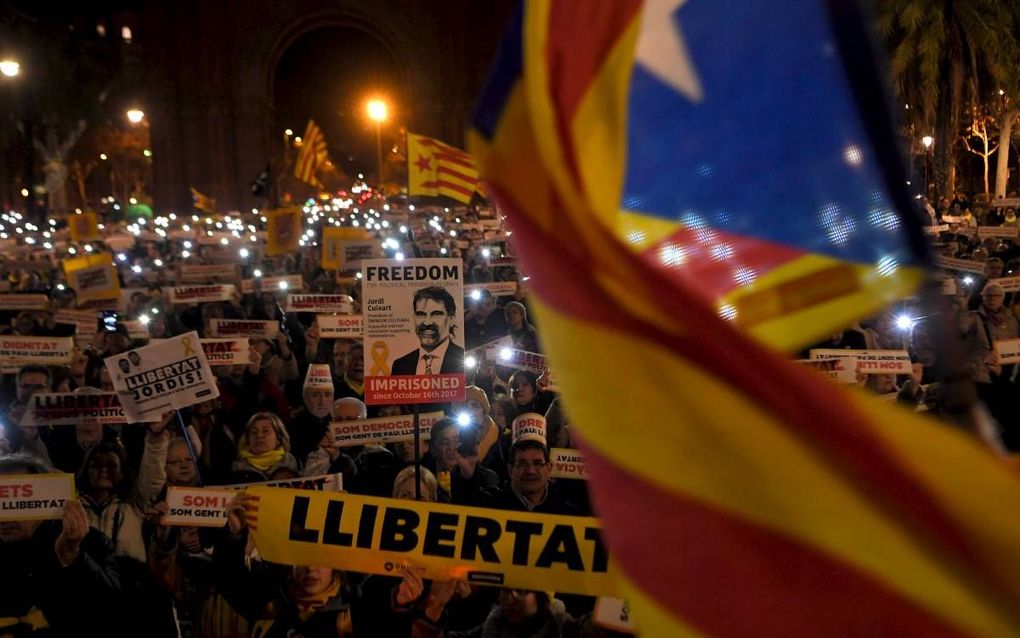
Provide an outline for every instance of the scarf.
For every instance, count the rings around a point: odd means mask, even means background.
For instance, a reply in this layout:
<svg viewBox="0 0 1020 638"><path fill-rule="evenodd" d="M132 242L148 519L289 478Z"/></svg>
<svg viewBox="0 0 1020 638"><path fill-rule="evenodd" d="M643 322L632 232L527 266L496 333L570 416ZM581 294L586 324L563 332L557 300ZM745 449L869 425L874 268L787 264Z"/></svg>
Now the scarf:
<svg viewBox="0 0 1020 638"><path fill-rule="evenodd" d="M365 395L364 394L364 381L360 384L353 380L349 376L345 375L344 378L345 383L356 393L361 396Z"/></svg>
<svg viewBox="0 0 1020 638"><path fill-rule="evenodd" d="M311 595L302 594L295 586L291 588L291 597L298 611L299 616L302 622L306 622L318 609L322 607L330 600L338 595L341 585L340 580L334 576L329 585L325 590L317 594Z"/></svg>
<svg viewBox="0 0 1020 638"><path fill-rule="evenodd" d="M983 311L995 328L1005 328L1011 311L1004 305L994 311L990 310L987 306L983 306ZM988 335L991 338L995 335Z"/></svg>
<svg viewBox="0 0 1020 638"><path fill-rule="evenodd" d="M282 461L286 453L283 448L278 448L273 450L259 454L254 454L247 449L243 449L239 451L239 456L255 468L264 473L268 470Z"/></svg>

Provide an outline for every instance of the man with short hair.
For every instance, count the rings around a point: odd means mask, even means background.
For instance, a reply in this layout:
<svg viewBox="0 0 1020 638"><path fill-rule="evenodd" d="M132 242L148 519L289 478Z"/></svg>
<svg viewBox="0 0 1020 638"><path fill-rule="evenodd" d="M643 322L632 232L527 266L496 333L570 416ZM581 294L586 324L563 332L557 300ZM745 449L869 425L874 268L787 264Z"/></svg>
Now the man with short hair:
<svg viewBox="0 0 1020 638"><path fill-rule="evenodd" d="M547 444L545 418L537 413L523 413L514 419L512 426L513 441L510 452L510 460L507 467L509 478L509 489L504 490L491 504L494 508L552 514L579 515L579 511L575 505L566 500L552 481L552 465Z"/></svg>
<svg viewBox="0 0 1020 638"><path fill-rule="evenodd" d="M18 370L17 377L16 397L19 402L24 403L36 392L44 393L52 391L53 378L50 369L45 366L32 364L23 366Z"/></svg>
<svg viewBox="0 0 1020 638"><path fill-rule="evenodd" d="M391 375L425 375L463 372L464 349L453 342L456 325L456 303L449 291L439 286L429 286L415 291L412 304L414 313L415 332L420 343L418 348L393 361Z"/></svg>

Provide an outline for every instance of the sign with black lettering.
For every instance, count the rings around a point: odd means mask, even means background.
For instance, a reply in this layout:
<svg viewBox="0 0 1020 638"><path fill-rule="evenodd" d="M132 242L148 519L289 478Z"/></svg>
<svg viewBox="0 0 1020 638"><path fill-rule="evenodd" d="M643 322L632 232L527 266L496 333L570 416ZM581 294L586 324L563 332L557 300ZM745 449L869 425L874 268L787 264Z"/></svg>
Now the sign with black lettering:
<svg viewBox="0 0 1020 638"><path fill-rule="evenodd" d="M1020 363L1020 339L1010 339L1008 340L998 340L993 343L994 349L998 357L999 363L1003 365Z"/></svg>
<svg viewBox="0 0 1020 638"><path fill-rule="evenodd" d="M302 275L272 276L253 279L245 279L241 281L241 290L242 294L250 294L258 292L286 293L289 291L301 291L304 283Z"/></svg>
<svg viewBox="0 0 1020 638"><path fill-rule="evenodd" d="M259 498L252 535L262 557L271 562L300 565L324 565L355 572L399 576L403 564L423 578L439 580L460 579L471 584L590 595L618 595L597 518L558 516L371 497L349 494L255 487L246 490Z"/></svg>
<svg viewBox="0 0 1020 638"><path fill-rule="evenodd" d="M353 299L350 295L305 294L289 294L287 297L286 312L336 313L349 314L354 312Z"/></svg>
<svg viewBox="0 0 1020 638"><path fill-rule="evenodd" d="M29 400L25 410L17 425L22 426L37 426L92 424L125 424L137 421L129 421L115 392L98 392L91 393L34 393ZM142 418L142 422L155 422L159 420L158 414Z"/></svg>
<svg viewBox="0 0 1020 638"><path fill-rule="evenodd" d="M209 285L176 286L170 289L170 303L175 304L189 304L211 302L228 301L233 298L236 293L235 285L230 284L215 284Z"/></svg>
<svg viewBox="0 0 1020 638"><path fill-rule="evenodd" d="M43 294L8 294L4 295L0 295L0 310L46 310L49 305L49 300L47 296Z"/></svg>
<svg viewBox="0 0 1020 638"><path fill-rule="evenodd" d="M414 440L413 415L399 415L391 417L381 417L369 419L331 422L329 427L335 444L340 447L365 445L372 443L379 444ZM433 423L446 416L441 410L419 414L419 430L422 440L428 440Z"/></svg>
<svg viewBox="0 0 1020 638"><path fill-rule="evenodd" d="M152 415L160 415L171 410L186 407L219 397L216 380L208 364L197 333L193 331L180 336L105 358L105 364L128 418L135 420Z"/></svg>
<svg viewBox="0 0 1020 638"><path fill-rule="evenodd" d="M14 474L0 476L0 521L16 521L54 519L61 519L64 504L74 497L74 476L70 474Z"/></svg>
<svg viewBox="0 0 1020 638"><path fill-rule="evenodd" d="M319 331L320 338L325 339L347 338L350 339L361 339L363 335L363 319L361 315L317 315L316 321Z"/></svg>
<svg viewBox="0 0 1020 638"><path fill-rule="evenodd" d="M550 460L552 463L552 477L563 479L587 479L584 459L581 450L561 448L550 448Z"/></svg>
<svg viewBox="0 0 1020 638"><path fill-rule="evenodd" d="M279 322L275 321L257 320L223 319L210 319L210 331L213 337L233 337L266 338L273 339L279 331Z"/></svg>
<svg viewBox="0 0 1020 638"><path fill-rule="evenodd" d="M362 270L365 368L365 401L369 404L443 403L465 401L462 261L458 259L411 259L407 260L371 260L363 262Z"/></svg>
<svg viewBox="0 0 1020 638"><path fill-rule="evenodd" d="M984 273L984 262L976 261L968 259L960 259L941 256L936 256L936 264L943 269L980 274Z"/></svg>
<svg viewBox="0 0 1020 638"><path fill-rule="evenodd" d="M0 361L6 366L19 366L29 364L58 365L66 365L70 363L73 347L73 337L47 337L4 335L0 337Z"/></svg>
<svg viewBox="0 0 1020 638"><path fill-rule="evenodd" d="M909 353L905 350L857 350L835 349L813 349L808 352L811 360L822 359L837 359L856 358L856 371L865 374L913 374Z"/></svg>

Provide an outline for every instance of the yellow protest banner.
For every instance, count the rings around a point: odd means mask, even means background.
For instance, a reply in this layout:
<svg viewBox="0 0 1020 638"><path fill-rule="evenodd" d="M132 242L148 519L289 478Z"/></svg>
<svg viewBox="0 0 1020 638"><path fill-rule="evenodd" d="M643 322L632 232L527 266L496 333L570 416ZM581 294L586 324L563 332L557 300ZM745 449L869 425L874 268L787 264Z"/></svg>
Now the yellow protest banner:
<svg viewBox="0 0 1020 638"><path fill-rule="evenodd" d="M102 239L98 227L98 218L96 213L91 211L73 215L68 217L68 224L70 236L72 242L83 242L98 241Z"/></svg>
<svg viewBox="0 0 1020 638"><path fill-rule="evenodd" d="M120 300L120 283L111 253L96 253L77 258L64 260L63 265L69 286L76 291L78 305L98 300Z"/></svg>
<svg viewBox="0 0 1020 638"><path fill-rule="evenodd" d="M343 248L347 242L353 241L357 242L371 240L371 235L364 228L344 227L326 227L323 229L321 267L325 269L339 269L344 258Z"/></svg>
<svg viewBox="0 0 1020 638"><path fill-rule="evenodd" d="M291 208L277 209L266 212L268 241L267 256L274 256L293 251L299 247L302 225L302 212L300 208L293 207Z"/></svg>
<svg viewBox="0 0 1020 638"><path fill-rule="evenodd" d="M268 561L287 564L320 565L358 572L399 576L401 565L407 565L422 578L462 580L474 584L588 595L619 595L601 536L601 526L598 519L505 511L346 494L278 488L252 487L246 491L260 497L251 532L260 555Z"/></svg>

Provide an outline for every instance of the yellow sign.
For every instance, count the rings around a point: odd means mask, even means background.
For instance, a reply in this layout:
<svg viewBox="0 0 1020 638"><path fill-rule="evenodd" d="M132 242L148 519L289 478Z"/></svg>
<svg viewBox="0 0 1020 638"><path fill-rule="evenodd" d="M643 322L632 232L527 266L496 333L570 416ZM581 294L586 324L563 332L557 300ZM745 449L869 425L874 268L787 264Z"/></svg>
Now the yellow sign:
<svg viewBox="0 0 1020 638"><path fill-rule="evenodd" d="M64 260L63 265L69 286L76 291L78 305L88 302L99 300L120 300L120 285L116 268L113 263L112 255L108 253L98 253L92 255Z"/></svg>
<svg viewBox="0 0 1020 638"><path fill-rule="evenodd" d="M84 212L84 213L72 215L68 217L68 223L70 234L71 242L83 242L98 241L102 239L98 227L98 218L95 212Z"/></svg>
<svg viewBox="0 0 1020 638"><path fill-rule="evenodd" d="M325 493L291 489L252 487L247 491L260 499L251 532L260 555L268 561L287 564L328 566L357 572L399 576L403 564L425 579L458 579L474 584L588 595L617 595L618 590L601 537L601 527L597 518L558 516L369 497L343 493Z"/></svg>
<svg viewBox="0 0 1020 638"><path fill-rule="evenodd" d="M302 230L302 212L300 208L274 209L266 213L267 223L268 245L267 256L274 256L290 252L298 249Z"/></svg>
<svg viewBox="0 0 1020 638"><path fill-rule="evenodd" d="M344 258L343 248L348 241L365 241L371 239L371 235L365 229L349 227L325 227L323 231L321 265L322 269L339 269Z"/></svg>

